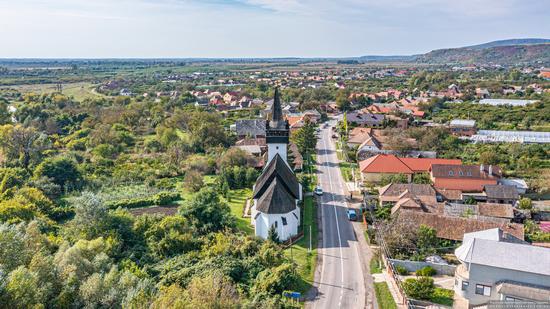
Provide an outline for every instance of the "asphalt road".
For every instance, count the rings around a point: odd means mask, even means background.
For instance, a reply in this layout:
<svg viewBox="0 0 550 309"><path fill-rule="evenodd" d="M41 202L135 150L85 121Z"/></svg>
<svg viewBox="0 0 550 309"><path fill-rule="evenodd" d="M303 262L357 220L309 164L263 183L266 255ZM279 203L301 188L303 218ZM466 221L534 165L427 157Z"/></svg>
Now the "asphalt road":
<svg viewBox="0 0 550 309"><path fill-rule="evenodd" d="M345 183L339 170L335 144L331 138L332 132L330 128L325 128L321 125L320 137L318 141L317 164L319 182L324 192L321 197L322 235L322 242L319 246L318 253L321 257L321 264L317 266L320 271L316 273L314 286L317 290L317 296L307 307L321 309L344 308L365 308L365 286L359 251L359 245L355 236L352 225L347 216L347 206L345 201L344 190ZM334 125L334 121L329 122Z"/></svg>

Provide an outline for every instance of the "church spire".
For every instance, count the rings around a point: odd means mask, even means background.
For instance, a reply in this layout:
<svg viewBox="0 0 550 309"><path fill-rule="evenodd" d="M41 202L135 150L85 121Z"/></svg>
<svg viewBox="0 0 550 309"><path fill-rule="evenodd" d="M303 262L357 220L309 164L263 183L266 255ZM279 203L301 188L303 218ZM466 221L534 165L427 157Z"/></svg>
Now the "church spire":
<svg viewBox="0 0 550 309"><path fill-rule="evenodd" d="M275 87L274 101L271 108L270 121L270 127L273 128L283 128L285 124L283 120L283 117L281 104L280 100L279 87Z"/></svg>

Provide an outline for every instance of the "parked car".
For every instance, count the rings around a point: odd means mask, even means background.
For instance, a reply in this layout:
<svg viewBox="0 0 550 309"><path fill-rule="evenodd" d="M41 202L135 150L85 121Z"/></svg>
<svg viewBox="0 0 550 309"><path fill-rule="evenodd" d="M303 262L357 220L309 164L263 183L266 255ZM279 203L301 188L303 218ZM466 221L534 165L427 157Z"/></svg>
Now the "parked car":
<svg viewBox="0 0 550 309"><path fill-rule="evenodd" d="M323 195L323 191L321 187L319 186L317 186L314 191L315 194L319 196Z"/></svg>
<svg viewBox="0 0 550 309"><path fill-rule="evenodd" d="M351 221L357 221L358 217L357 215L357 211L354 209L348 209L347 212L348 219Z"/></svg>

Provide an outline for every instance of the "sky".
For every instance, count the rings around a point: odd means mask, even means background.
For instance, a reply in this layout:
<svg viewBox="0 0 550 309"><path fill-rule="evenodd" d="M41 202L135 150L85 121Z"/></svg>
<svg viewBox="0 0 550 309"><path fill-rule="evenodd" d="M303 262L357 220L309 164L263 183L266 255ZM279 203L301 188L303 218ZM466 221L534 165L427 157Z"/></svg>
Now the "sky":
<svg viewBox="0 0 550 309"><path fill-rule="evenodd" d="M312 0L0 0L0 58L197 58L294 57L346 57L366 55L402 55L424 53L434 49L466 46L500 39L519 38L550 38L550 0Z"/></svg>

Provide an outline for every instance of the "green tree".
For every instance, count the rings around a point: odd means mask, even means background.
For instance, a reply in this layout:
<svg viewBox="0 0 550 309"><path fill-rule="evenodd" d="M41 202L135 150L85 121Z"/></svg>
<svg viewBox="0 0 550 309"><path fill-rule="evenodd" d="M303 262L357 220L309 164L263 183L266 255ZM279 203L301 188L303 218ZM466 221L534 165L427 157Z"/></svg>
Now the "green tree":
<svg viewBox="0 0 550 309"><path fill-rule="evenodd" d="M60 156L46 159L35 168L34 175L35 179L42 177L47 177L52 179L54 183L62 187L74 188L78 187L81 180L81 176L80 172L77 167L75 162L67 157Z"/></svg>
<svg viewBox="0 0 550 309"><path fill-rule="evenodd" d="M306 118L303 126L294 133L292 135L292 140L297 146L301 153L306 154L312 154L314 151L316 146L317 140L315 132L315 125Z"/></svg>
<svg viewBox="0 0 550 309"><path fill-rule="evenodd" d="M254 284L253 289L254 293L267 293L272 295L281 294L284 290L289 290L296 286L298 280L298 276L294 270L294 265L288 263L284 263L280 265L271 269L267 269L261 272L258 276Z"/></svg>
<svg viewBox="0 0 550 309"><path fill-rule="evenodd" d="M519 202L519 207L520 209L524 209L529 210L533 208L531 199L527 198L521 198Z"/></svg>
<svg viewBox="0 0 550 309"><path fill-rule="evenodd" d="M49 145L46 135L39 132L33 128L26 128L19 124L15 125L7 124L9 125L0 126L0 146L9 163L16 162L20 166L27 169L31 163L38 161L42 155L42 153Z"/></svg>
<svg viewBox="0 0 550 309"><path fill-rule="evenodd" d="M431 254L435 253L435 249L439 243L436 230L428 226L424 225L420 225L417 236L417 246L421 254Z"/></svg>
<svg viewBox="0 0 550 309"><path fill-rule="evenodd" d="M267 239L275 243L279 243L280 241L278 233L274 225L271 225L268 231L268 235Z"/></svg>
<svg viewBox="0 0 550 309"><path fill-rule="evenodd" d="M183 185L184 190L188 191L189 192L198 192L202 187L203 189L204 185L203 176L198 171L192 170L190 170L186 172L183 182L184 186Z"/></svg>
<svg viewBox="0 0 550 309"><path fill-rule="evenodd" d="M429 300L432 296L435 290L434 280L429 277L419 277L417 278L412 278L406 279L403 285L406 294L410 297L416 299L425 300Z"/></svg>
<svg viewBox="0 0 550 309"><path fill-rule="evenodd" d="M40 284L40 279L37 274L29 270L23 266L21 266L9 274L7 283L5 287L10 301L9 307L14 308L42 308L42 304L45 303L45 294L43 288Z"/></svg>
<svg viewBox="0 0 550 309"><path fill-rule="evenodd" d="M347 93L345 91L339 90L336 96L336 104L338 107L340 111L347 111L350 109L351 105L350 101L349 101Z"/></svg>
<svg viewBox="0 0 550 309"><path fill-rule="evenodd" d="M228 228L232 228L234 225L234 219L231 214L229 206L224 202L222 202L217 192L211 188L206 187L202 189L188 201L183 204L179 209L179 214L188 219L192 226L200 233L207 233L219 231Z"/></svg>

